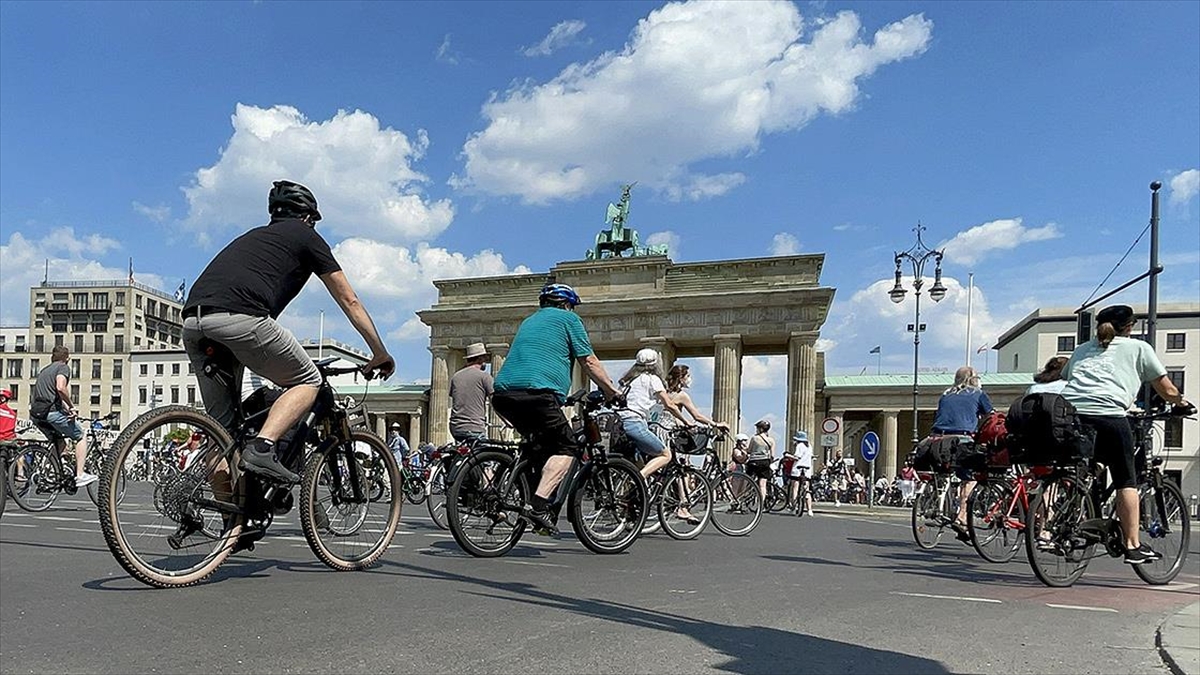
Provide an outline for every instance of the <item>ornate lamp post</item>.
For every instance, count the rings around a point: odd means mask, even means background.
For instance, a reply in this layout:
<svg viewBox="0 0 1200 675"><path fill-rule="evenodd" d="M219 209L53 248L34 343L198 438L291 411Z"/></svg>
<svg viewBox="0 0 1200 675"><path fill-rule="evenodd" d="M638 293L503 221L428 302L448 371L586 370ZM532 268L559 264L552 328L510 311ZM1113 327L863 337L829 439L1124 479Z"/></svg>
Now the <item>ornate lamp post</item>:
<svg viewBox="0 0 1200 675"><path fill-rule="evenodd" d="M895 253L895 285L889 292L890 299L899 305L904 299L908 290L902 287L902 263L907 260L911 265L913 276L912 286L915 292L915 323L909 325L908 330L914 333L913 407L912 443L916 444L920 440L918 429L918 398L919 392L918 381L920 333L926 328L920 321L920 299L923 286L923 270L926 262L931 258L935 259L935 282L929 290L929 296L937 303L946 296L946 290L941 281L941 263L945 251L931 249L924 244L921 235L925 228L919 223L914 229L918 240L909 250Z"/></svg>

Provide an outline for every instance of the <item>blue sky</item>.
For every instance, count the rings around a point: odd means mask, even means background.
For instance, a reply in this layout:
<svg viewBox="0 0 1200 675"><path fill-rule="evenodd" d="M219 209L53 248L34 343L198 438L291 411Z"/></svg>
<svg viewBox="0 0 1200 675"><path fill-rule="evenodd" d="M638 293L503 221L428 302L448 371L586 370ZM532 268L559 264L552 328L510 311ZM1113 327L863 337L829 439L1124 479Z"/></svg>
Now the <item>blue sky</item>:
<svg viewBox="0 0 1200 675"><path fill-rule="evenodd" d="M1196 300L1200 292L1200 3L879 3L413 2L5 3L0 13L0 322L27 321L27 286L40 280L47 257L54 277L121 278L131 256L139 279L170 289L196 276L222 244L263 220L268 182L284 176L310 184L324 207L322 228L387 337L403 381L428 379L427 337L412 313L433 301L432 278L546 269L586 251L621 183L637 180L630 222L644 239L670 244L677 262L814 251L826 254L823 282L838 289L823 340L830 372L856 373L876 363L866 352L880 343L884 370L911 369L911 300L894 307L887 298L893 251L909 247L918 219L930 244L946 244L947 299L921 315L930 326L921 365L954 368L964 359L967 272L975 272L972 343L984 344L1034 307L1079 305L1119 259L1148 221L1150 180L1163 180L1163 299ZM747 359L744 417L783 416L783 361ZM322 293L305 291L284 321L301 337L316 336L319 310L327 309L326 333L362 344ZM1113 279L1131 278L1145 267L1145 239ZM695 396L707 407L710 382L700 361ZM1144 286L1124 297L1143 300Z"/></svg>

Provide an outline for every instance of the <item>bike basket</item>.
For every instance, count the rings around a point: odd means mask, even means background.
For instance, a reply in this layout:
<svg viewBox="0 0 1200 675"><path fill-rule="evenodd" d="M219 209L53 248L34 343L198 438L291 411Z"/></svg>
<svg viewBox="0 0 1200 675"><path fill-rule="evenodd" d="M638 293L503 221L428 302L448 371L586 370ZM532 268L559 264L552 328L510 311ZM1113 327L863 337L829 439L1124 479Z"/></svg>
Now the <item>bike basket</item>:
<svg viewBox="0 0 1200 675"><path fill-rule="evenodd" d="M671 432L670 439L671 448L674 453L688 455L702 455L706 453L710 442L710 437L705 429L696 430L681 429Z"/></svg>

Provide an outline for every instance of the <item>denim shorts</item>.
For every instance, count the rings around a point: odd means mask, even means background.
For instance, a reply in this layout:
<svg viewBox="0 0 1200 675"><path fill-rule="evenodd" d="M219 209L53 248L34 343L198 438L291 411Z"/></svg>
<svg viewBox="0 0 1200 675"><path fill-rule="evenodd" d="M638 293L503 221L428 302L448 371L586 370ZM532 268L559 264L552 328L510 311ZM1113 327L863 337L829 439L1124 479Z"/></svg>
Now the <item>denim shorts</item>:
<svg viewBox="0 0 1200 675"><path fill-rule="evenodd" d="M648 457L657 457L663 455L666 451L666 447L662 440L655 435L649 430L647 422L642 417L622 416L621 418L624 431L626 435L634 444L639 452Z"/></svg>
<svg viewBox="0 0 1200 675"><path fill-rule="evenodd" d="M45 422L64 437L74 441L78 441L84 438L84 432L82 427L77 420L72 418L58 410L50 410L45 417ZM50 434L46 434L49 439Z"/></svg>

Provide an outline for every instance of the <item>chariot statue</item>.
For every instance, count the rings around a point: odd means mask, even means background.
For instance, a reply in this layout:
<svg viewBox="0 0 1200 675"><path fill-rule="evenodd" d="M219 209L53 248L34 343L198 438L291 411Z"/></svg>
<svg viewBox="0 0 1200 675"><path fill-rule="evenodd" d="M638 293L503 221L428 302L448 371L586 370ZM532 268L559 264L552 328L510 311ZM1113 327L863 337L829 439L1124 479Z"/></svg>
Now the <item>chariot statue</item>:
<svg viewBox="0 0 1200 675"><path fill-rule="evenodd" d="M605 223L610 228L601 231L597 234L594 248L586 252L586 260L595 260L616 257L625 257L626 252L631 257L653 255L668 255L668 245L659 245L643 247L639 245L637 230L626 226L629 213L631 191L636 182L622 186L622 194L619 204L608 203Z"/></svg>

